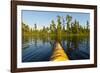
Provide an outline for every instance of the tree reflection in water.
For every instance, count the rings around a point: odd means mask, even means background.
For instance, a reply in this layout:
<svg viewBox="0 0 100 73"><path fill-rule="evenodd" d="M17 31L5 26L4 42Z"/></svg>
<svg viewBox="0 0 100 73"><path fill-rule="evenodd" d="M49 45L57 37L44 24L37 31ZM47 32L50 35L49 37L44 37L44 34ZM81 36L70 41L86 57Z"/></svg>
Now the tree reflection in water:
<svg viewBox="0 0 100 73"><path fill-rule="evenodd" d="M64 50L68 56L70 60L76 60L85 59L89 59L90 57L89 42L89 36L76 36L78 35L75 36L59 37L59 41L64 49ZM48 61L49 60L51 59L49 58L52 54L54 49L53 48L56 41L55 39L57 38L55 36L49 37L42 36L40 37L34 36L28 37L30 36L24 36L22 43L23 41L23 47L22 45L23 49L23 50L28 49L30 47L32 47L34 49L34 47L37 47L37 51L38 51L38 47L41 46L43 47L40 47L43 53L44 52L45 53L47 49L48 51L50 47L52 49L48 52L51 52L49 54L48 57L46 57L44 55L43 57L44 61L46 59L47 60L46 58L48 58ZM43 51L42 49L45 48L46 46L46 50ZM34 51L33 52L30 50L27 50L32 52L30 53L34 53ZM36 60L39 61L39 60L40 59ZM23 55L24 57L24 52ZM33 54L32 56L34 56Z"/></svg>

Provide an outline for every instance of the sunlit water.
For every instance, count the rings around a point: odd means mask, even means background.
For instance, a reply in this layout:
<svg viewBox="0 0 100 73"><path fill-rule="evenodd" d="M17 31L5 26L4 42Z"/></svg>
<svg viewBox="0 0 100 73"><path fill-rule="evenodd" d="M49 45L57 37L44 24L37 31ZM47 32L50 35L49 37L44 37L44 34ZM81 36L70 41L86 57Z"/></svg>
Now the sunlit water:
<svg viewBox="0 0 100 73"><path fill-rule="evenodd" d="M43 39L29 38L25 38L24 40L23 38L22 49L22 62L33 62L50 61L50 59L52 55L54 47L53 48L55 41L56 40L47 39ZM68 37L65 39L61 39L61 41L60 41L62 46L64 49L64 50L68 56L70 60L80 60L85 59L83 60L91 58L90 57L90 46L89 37L81 37L75 36L73 37Z"/></svg>

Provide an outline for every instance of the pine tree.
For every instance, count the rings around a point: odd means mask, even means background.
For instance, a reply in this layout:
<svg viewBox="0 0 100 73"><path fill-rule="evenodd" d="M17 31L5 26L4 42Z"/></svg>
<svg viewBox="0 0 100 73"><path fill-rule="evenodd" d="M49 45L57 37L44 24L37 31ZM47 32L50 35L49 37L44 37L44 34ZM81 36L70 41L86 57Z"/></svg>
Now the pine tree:
<svg viewBox="0 0 100 73"><path fill-rule="evenodd" d="M66 16L67 28L68 33L70 30L71 23L72 17L69 15Z"/></svg>

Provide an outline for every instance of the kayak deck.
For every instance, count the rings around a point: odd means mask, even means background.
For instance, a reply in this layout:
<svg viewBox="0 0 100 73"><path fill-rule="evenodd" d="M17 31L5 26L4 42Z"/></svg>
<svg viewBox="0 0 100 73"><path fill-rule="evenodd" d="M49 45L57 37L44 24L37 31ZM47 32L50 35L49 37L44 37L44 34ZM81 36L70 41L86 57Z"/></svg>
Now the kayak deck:
<svg viewBox="0 0 100 73"><path fill-rule="evenodd" d="M51 61L64 61L69 60L68 56L67 55L63 49L59 42L56 42L54 49L54 51L51 57Z"/></svg>

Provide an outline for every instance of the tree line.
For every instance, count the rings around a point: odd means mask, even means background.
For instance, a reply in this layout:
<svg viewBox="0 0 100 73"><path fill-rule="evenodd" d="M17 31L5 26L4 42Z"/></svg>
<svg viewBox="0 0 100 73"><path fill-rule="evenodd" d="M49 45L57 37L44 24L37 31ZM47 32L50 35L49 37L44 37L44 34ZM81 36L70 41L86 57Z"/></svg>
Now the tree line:
<svg viewBox="0 0 100 73"><path fill-rule="evenodd" d="M89 22L88 19L84 25L86 26L81 25L79 21L75 19L73 22L72 19L73 19L72 16L68 15L67 14L65 18L58 15L57 18L57 20L51 20L51 22L49 26L47 27L43 26L42 29L38 29L37 27L37 23L36 25L35 23L33 27L29 27L29 25L24 23L23 21L22 24L22 31L23 35L22 33L23 36L28 35L29 36L30 35L34 37L34 36L38 37L43 36L41 37L46 36L50 36L48 37L53 36L59 37L66 36L81 35L89 35L90 30L89 26Z"/></svg>

